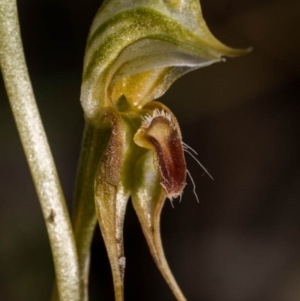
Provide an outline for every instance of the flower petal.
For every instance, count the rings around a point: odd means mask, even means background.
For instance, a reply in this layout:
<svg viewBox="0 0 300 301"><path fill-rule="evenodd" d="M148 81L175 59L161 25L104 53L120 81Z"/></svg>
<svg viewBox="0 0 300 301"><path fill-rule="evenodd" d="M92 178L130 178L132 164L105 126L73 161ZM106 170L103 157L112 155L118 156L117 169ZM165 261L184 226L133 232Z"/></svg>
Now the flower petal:
<svg viewBox="0 0 300 301"><path fill-rule="evenodd" d="M126 207L130 192L126 186L121 181L121 175L123 167L126 149L126 137L122 120L120 114L115 110L111 108L107 108L103 113L102 124L110 124L111 128L111 136L104 154L99 163L95 179L95 199L96 211L101 231L106 247L112 271L116 301L123 301L123 281L125 269L125 260L123 246L123 225Z"/></svg>
<svg viewBox="0 0 300 301"><path fill-rule="evenodd" d="M101 117L98 122L100 128L108 128L111 133L106 149L98 165L95 180L95 199L96 211L101 231L107 251L112 271L116 301L123 301L123 284L126 259L124 255L123 240L123 226L126 208L132 187L132 173L133 167L140 156L145 153L145 150L137 146L133 140L133 136L137 129L141 123L141 119L136 113L132 112L120 113L115 109L111 107L103 108ZM119 104L120 107L126 107L126 104Z"/></svg>
<svg viewBox="0 0 300 301"><path fill-rule="evenodd" d="M162 209L166 198L166 194L160 183L160 176L153 161L153 151L149 150L137 163L134 172L134 186L132 192L132 199L134 208L137 214L149 247L150 251L157 266L178 301L186 301L186 299L182 293L169 267L165 257L160 234L160 218Z"/></svg>
<svg viewBox="0 0 300 301"><path fill-rule="evenodd" d="M146 103L162 95L174 80L187 72L200 67L206 66L221 60L223 56L234 56L244 54L248 50L235 50L224 45L211 34L202 16L198 0L165 1L161 0L144 0L140 1L132 0L117 1L117 0L106 1L96 16L89 35L84 62L84 70L81 94L81 101L88 119L95 120L100 113L100 109L115 102L120 94L124 94L131 103L135 106L141 107ZM122 82L122 79L137 75L142 74L134 78L134 85L130 84L132 80ZM143 86L146 81L148 88L136 90L136 85ZM139 80L143 81L143 85L139 85ZM118 93L114 90L116 84Z"/></svg>
<svg viewBox="0 0 300 301"><path fill-rule="evenodd" d="M141 147L154 150L156 160L161 179L161 183L169 199L176 198L181 195L186 183L186 166L181 134L177 120L171 111L164 105L158 102L152 102L143 108L150 113L144 116L144 121L138 132L135 134L134 139L135 143Z"/></svg>

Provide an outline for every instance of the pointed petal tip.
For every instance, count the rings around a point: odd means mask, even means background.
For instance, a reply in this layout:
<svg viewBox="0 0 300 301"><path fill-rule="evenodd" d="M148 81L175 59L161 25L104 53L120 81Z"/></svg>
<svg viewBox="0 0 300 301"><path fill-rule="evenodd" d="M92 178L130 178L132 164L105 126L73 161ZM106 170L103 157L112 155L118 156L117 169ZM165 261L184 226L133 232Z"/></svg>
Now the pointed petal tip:
<svg viewBox="0 0 300 301"><path fill-rule="evenodd" d="M253 47L243 48L233 48L223 45L221 46L223 47L218 47L217 52L218 57L219 55L220 61L226 61L227 56L228 57L231 58L243 56L249 54L253 49Z"/></svg>
<svg viewBox="0 0 300 301"><path fill-rule="evenodd" d="M221 56L233 57L237 57L246 55L252 51L253 49L253 47L249 47L247 48L239 48L241 49L235 48L231 48L229 52L224 54L224 55Z"/></svg>

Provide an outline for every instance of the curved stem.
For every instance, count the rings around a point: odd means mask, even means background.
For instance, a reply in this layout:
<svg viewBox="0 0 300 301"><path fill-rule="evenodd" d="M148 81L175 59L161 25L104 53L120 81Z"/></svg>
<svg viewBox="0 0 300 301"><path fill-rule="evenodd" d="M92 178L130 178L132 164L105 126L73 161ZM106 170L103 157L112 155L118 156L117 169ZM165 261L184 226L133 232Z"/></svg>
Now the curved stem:
<svg viewBox="0 0 300 301"><path fill-rule="evenodd" d="M74 239L69 217L68 212L51 153L36 104L24 56L19 25L16 2L15 0L0 0L0 62L6 88L19 133L27 159L42 209L50 241L53 256L56 275L59 297L60 301L79 301L80 296L79 275L79 267Z"/></svg>

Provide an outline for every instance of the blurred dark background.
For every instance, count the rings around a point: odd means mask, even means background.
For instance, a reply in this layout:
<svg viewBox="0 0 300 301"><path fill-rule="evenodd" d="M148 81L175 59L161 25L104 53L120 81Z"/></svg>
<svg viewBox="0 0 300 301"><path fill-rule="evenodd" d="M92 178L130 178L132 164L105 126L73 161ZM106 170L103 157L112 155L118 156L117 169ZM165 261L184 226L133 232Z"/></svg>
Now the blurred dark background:
<svg viewBox="0 0 300 301"><path fill-rule="evenodd" d="M181 204L177 200L173 209L167 200L162 217L162 235L167 258L177 280L189 301L300 301L300 147L299 138L300 106L299 102L300 48L299 36L300 22L300 2L296 0L201 0L203 14L211 30L218 39L230 46L239 47L253 46L254 50L249 55L195 71L178 80L162 99L176 115L181 125L184 141L199 152L199 159L216 179L212 181L191 158L187 158L188 168L196 183L200 204L196 202L191 183L187 184ZM29 70L38 104L67 200L70 205L84 122L79 100L83 55L89 26L100 4L99 0L18 0L23 41ZM4 301L32 300L31 301L49 300L54 274L48 239L39 205L2 82L0 89L0 299ZM125 300L175 300L153 263L133 209L129 202L125 223L125 249L127 261ZM91 300L114 300L109 267L101 235L97 228L93 242L90 283Z"/></svg>

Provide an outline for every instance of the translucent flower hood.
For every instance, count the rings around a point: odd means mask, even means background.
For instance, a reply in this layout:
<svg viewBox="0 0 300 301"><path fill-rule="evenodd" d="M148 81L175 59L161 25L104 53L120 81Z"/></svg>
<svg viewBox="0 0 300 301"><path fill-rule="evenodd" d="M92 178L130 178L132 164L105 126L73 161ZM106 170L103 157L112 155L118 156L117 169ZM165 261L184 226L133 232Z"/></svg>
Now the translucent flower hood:
<svg viewBox="0 0 300 301"><path fill-rule="evenodd" d="M221 60L223 56L235 56L243 54L248 50L238 50L227 47L216 39L210 32L202 16L199 0L140 0L125 0L121 1L111 0L104 3L96 15L89 34L84 62L83 82L81 92L81 100L86 116L91 119L95 119L101 108L114 103L121 95L125 95L127 99L131 104L140 108L148 102L161 96L176 79L189 71L212 64Z"/></svg>

